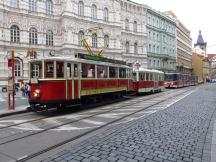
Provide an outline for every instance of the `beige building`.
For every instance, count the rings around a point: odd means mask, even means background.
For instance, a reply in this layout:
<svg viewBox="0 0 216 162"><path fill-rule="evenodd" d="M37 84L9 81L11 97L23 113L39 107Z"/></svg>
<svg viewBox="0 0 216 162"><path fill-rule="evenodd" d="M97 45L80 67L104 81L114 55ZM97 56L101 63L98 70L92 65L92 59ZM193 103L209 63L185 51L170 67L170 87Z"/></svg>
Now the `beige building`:
<svg viewBox="0 0 216 162"><path fill-rule="evenodd" d="M176 27L177 51L177 57L176 70L177 72L186 73L192 73L192 39L190 35L191 33L177 17L172 11L167 11L166 14L167 15L172 17L176 19Z"/></svg>

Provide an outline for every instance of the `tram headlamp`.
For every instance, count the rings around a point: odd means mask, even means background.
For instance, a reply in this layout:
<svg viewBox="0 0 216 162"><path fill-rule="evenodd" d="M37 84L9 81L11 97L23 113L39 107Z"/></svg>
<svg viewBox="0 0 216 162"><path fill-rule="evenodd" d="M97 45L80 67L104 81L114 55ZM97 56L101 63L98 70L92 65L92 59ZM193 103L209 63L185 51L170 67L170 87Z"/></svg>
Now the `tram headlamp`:
<svg viewBox="0 0 216 162"><path fill-rule="evenodd" d="M36 96L36 98L40 97L40 90L38 89L36 89L33 94L35 98Z"/></svg>

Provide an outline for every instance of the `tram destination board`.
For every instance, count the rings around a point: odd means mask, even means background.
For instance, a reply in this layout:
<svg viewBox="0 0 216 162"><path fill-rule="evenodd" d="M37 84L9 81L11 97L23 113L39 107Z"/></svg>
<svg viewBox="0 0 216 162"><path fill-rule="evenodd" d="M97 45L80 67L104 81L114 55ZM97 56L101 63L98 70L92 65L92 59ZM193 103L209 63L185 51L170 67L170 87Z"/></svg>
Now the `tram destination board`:
<svg viewBox="0 0 216 162"><path fill-rule="evenodd" d="M86 54L78 53L76 56L77 58L89 60L98 61L111 63L116 64L126 65L126 62L124 61L111 59L109 58L99 56Z"/></svg>

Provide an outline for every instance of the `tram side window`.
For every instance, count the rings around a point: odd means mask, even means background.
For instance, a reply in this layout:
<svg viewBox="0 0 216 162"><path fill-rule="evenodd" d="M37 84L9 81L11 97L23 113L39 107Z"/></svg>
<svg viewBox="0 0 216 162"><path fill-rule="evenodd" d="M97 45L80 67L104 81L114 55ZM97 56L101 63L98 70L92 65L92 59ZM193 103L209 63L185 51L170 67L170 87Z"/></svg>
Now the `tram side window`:
<svg viewBox="0 0 216 162"><path fill-rule="evenodd" d="M52 61L49 61L45 62L45 77L48 78L53 78L54 76L54 62Z"/></svg>
<svg viewBox="0 0 216 162"><path fill-rule="evenodd" d="M139 73L139 80L145 80L145 73Z"/></svg>
<svg viewBox="0 0 216 162"><path fill-rule="evenodd" d="M146 73L146 81L149 81L149 73Z"/></svg>
<svg viewBox="0 0 216 162"><path fill-rule="evenodd" d="M118 68L116 67L109 67L109 77L112 78L118 78Z"/></svg>
<svg viewBox="0 0 216 162"><path fill-rule="evenodd" d="M150 81L153 81L153 73L150 73Z"/></svg>
<svg viewBox="0 0 216 162"><path fill-rule="evenodd" d="M71 68L71 64L69 63L67 63L67 77L70 78L71 78L72 75L70 74L72 73Z"/></svg>
<svg viewBox="0 0 216 162"><path fill-rule="evenodd" d="M108 75L108 67L106 66L101 65L97 65L97 78L106 78L108 77L107 73Z"/></svg>
<svg viewBox="0 0 216 162"><path fill-rule="evenodd" d="M127 78L131 78L131 73L132 73L131 69L126 69L126 76Z"/></svg>
<svg viewBox="0 0 216 162"><path fill-rule="evenodd" d="M31 76L29 77L34 78L41 78L42 76L42 63L40 62L34 62L33 64L32 62L30 66L31 70L31 75L30 73Z"/></svg>
<svg viewBox="0 0 216 162"><path fill-rule="evenodd" d="M56 62L56 77L59 78L64 78L64 62Z"/></svg>
<svg viewBox="0 0 216 162"><path fill-rule="evenodd" d="M74 77L78 77L78 64L74 64Z"/></svg>
<svg viewBox="0 0 216 162"><path fill-rule="evenodd" d="M126 69L124 68L119 68L119 78L126 78Z"/></svg>
<svg viewBox="0 0 216 162"><path fill-rule="evenodd" d="M82 77L85 78L95 78L95 65L91 64L89 64L83 63L82 66Z"/></svg>

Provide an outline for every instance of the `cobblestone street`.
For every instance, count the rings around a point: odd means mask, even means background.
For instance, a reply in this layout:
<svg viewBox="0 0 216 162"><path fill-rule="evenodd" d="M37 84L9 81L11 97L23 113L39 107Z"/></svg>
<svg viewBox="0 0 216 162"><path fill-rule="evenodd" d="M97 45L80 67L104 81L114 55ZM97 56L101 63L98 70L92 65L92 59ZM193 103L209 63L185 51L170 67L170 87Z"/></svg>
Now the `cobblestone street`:
<svg viewBox="0 0 216 162"><path fill-rule="evenodd" d="M198 162L200 161L207 162L211 160L211 141L214 122L216 118L215 112L216 106L216 84L207 84L202 86L197 90L195 92L166 109L153 114L128 124L123 124L113 127L101 134L99 134L72 147L44 160L43 162L52 161L60 162L61 161L104 161L128 161L132 162L139 161L145 161L149 162L154 161L167 161L190 162L194 161Z"/></svg>

